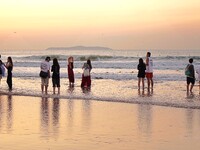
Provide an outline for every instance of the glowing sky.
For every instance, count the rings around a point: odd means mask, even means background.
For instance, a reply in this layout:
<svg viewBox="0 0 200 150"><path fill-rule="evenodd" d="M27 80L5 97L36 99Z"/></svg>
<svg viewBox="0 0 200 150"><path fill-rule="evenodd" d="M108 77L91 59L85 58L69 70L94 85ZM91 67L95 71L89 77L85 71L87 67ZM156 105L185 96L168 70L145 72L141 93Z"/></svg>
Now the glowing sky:
<svg viewBox="0 0 200 150"><path fill-rule="evenodd" d="M45 49L52 46L58 46L63 47L79 45L92 46L106 46L115 49L200 49L200 0L116 0L0 0L0 49Z"/></svg>

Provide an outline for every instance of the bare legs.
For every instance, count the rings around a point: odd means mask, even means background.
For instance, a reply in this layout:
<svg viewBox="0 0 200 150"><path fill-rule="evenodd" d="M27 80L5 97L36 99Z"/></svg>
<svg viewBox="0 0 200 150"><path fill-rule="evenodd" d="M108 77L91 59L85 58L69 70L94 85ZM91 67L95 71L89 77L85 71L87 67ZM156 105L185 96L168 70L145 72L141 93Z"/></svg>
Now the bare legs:
<svg viewBox="0 0 200 150"><path fill-rule="evenodd" d="M142 80L142 88L144 92L144 78L138 78L138 90L140 90L140 84Z"/></svg>
<svg viewBox="0 0 200 150"><path fill-rule="evenodd" d="M147 78L148 90L149 93L150 89L150 84L151 86L152 91L153 89L153 83L154 85L153 80L152 78Z"/></svg>
<svg viewBox="0 0 200 150"><path fill-rule="evenodd" d="M187 84L187 93L189 93L189 90L192 94L192 91L194 84L191 84L190 88L189 89L189 84ZM200 88L200 87L199 86L199 88Z"/></svg>
<svg viewBox="0 0 200 150"><path fill-rule="evenodd" d="M44 86L45 88L45 94L49 94L47 93L48 85L43 86L45 85L41 85L41 90L43 95L44 91Z"/></svg>
<svg viewBox="0 0 200 150"><path fill-rule="evenodd" d="M53 87L53 94L55 94L55 87ZM58 94L60 94L60 87L58 87Z"/></svg>

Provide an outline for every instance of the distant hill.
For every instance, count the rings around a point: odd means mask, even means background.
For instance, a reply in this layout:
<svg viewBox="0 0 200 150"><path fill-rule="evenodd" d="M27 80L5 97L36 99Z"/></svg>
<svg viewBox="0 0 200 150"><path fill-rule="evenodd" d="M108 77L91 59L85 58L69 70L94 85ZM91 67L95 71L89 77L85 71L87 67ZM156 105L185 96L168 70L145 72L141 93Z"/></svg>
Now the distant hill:
<svg viewBox="0 0 200 150"><path fill-rule="evenodd" d="M107 47L93 46L85 47L87 46L76 46L72 47L50 47L45 50L112 50L112 49Z"/></svg>

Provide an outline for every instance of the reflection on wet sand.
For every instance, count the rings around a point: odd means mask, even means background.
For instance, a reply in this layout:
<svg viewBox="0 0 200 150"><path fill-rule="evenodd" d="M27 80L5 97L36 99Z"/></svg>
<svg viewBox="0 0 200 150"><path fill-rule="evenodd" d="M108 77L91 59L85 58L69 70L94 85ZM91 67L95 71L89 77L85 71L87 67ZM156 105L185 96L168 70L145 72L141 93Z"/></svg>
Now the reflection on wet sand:
<svg viewBox="0 0 200 150"><path fill-rule="evenodd" d="M41 129L42 131L45 135L49 133L49 103L48 98L44 97L42 97L41 104Z"/></svg>
<svg viewBox="0 0 200 150"><path fill-rule="evenodd" d="M90 121L91 117L91 109L92 105L91 107L91 101L89 100L83 100L82 103L82 108L83 122L83 127L89 129L91 120Z"/></svg>
<svg viewBox="0 0 200 150"><path fill-rule="evenodd" d="M7 127L9 132L12 128L13 118L13 114L12 107L13 109L12 102L12 95L8 95L7 104Z"/></svg>
<svg viewBox="0 0 200 150"><path fill-rule="evenodd" d="M8 132L12 131L13 119L13 108L12 99L12 95L7 95L7 99L5 99L0 96L0 131L3 128L7 128L7 132ZM6 117L6 121L5 122L4 117ZM7 116L4 116L5 115Z"/></svg>
<svg viewBox="0 0 200 150"><path fill-rule="evenodd" d="M60 107L60 102L59 98L54 98L52 102L52 110L50 110L50 100L48 98L44 97L43 97L41 101L41 129L44 134L47 135L50 133L51 127L52 127L54 135L58 134L59 133L58 128L59 130L59 117L60 113L59 115Z"/></svg>
<svg viewBox="0 0 200 150"><path fill-rule="evenodd" d="M52 111L52 115L53 127L54 133L58 133L59 125L59 116L60 106L60 102L59 98L54 98L53 101Z"/></svg>
<svg viewBox="0 0 200 150"><path fill-rule="evenodd" d="M153 112L152 107L151 105L139 104L138 105L138 128L140 132L140 133L145 135L145 137L149 137L147 138L151 137L152 130L153 114L152 114Z"/></svg>
<svg viewBox="0 0 200 150"><path fill-rule="evenodd" d="M67 114L68 122L67 120L68 124L69 131L72 131L73 126L73 122L74 118L73 120L74 110L74 100L68 100L67 103L68 107L67 112L68 116Z"/></svg>
<svg viewBox="0 0 200 150"><path fill-rule="evenodd" d="M193 120L194 116L194 110L192 109L186 109L186 129L188 130L188 134L192 135L193 129L193 124L194 118Z"/></svg>

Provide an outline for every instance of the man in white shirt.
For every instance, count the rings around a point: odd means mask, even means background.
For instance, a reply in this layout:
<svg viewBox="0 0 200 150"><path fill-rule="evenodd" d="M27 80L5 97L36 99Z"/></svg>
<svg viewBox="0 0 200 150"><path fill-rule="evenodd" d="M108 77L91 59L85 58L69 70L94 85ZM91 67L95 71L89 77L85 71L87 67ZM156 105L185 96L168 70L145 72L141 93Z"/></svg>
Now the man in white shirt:
<svg viewBox="0 0 200 150"><path fill-rule="evenodd" d="M49 60L50 62L50 57L46 57L45 61L42 62L40 66L41 70L42 71L48 74L47 77L41 77L41 86L42 94L44 91L44 86L45 88L45 94L47 94L48 84L49 84L50 72L50 67Z"/></svg>
<svg viewBox="0 0 200 150"><path fill-rule="evenodd" d="M151 53L149 52L147 52L146 59L146 75L148 86L148 92L150 92L150 84L151 86L152 91L153 89L153 61L151 57Z"/></svg>

